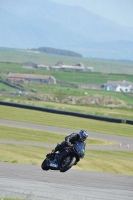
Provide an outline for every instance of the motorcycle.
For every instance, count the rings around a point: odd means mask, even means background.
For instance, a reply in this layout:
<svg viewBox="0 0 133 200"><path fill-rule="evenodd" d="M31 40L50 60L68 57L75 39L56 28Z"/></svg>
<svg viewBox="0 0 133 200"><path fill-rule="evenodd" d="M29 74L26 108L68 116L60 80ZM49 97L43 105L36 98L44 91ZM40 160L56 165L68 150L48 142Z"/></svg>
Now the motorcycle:
<svg viewBox="0 0 133 200"><path fill-rule="evenodd" d="M76 141L72 146L67 146L62 150L57 153L55 153L53 154L52 152L48 154L47 154L45 159L42 163L41 168L44 170L59 170L61 172L65 172L71 168L72 166L77 164L84 155L85 145L83 142Z"/></svg>

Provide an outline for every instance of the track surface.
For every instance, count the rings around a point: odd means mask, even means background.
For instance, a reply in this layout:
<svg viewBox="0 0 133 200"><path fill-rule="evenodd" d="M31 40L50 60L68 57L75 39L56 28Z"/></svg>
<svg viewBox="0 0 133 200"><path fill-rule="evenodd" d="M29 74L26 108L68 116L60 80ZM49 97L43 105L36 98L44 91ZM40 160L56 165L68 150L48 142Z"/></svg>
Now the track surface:
<svg viewBox="0 0 133 200"><path fill-rule="evenodd" d="M0 162L0 198L10 197L11 198L18 198L29 199L44 200L42 199L51 200L120 200L133 200L133 177L129 176L117 175L103 173L83 171L78 171L72 169L65 173L61 173L57 171L43 171L40 166L35 166L27 165L6 163ZM0 120L0 124L2 125L18 127L27 128L38 130L42 130L67 134L69 134L72 132L77 132L77 130L66 129L54 127L33 124L29 124L21 122L17 122L5 120ZM133 139L131 138L122 137L110 135L94 133L90 133L90 137L110 140L123 143L124 145L129 144L131 149L133 145ZM0 142L9 143L15 143L20 144L16 141L7 141L1 140ZM110 149L115 150L120 150L117 144L116 146L111 146ZM45 145L47 144L34 143L34 145ZM31 144L26 143L27 146ZM97 147L93 147L94 149Z"/></svg>
<svg viewBox="0 0 133 200"><path fill-rule="evenodd" d="M52 199L53 200L109 200L119 200L117 199L126 200L133 200L133 177L117 175L108 174L91 172L80 171L72 170L72 169L65 173L61 173L57 171L43 171L40 167L36 166L25 165L6 163L0 163L0 198L8 197L33 199L40 200L44 199L48 200Z"/></svg>

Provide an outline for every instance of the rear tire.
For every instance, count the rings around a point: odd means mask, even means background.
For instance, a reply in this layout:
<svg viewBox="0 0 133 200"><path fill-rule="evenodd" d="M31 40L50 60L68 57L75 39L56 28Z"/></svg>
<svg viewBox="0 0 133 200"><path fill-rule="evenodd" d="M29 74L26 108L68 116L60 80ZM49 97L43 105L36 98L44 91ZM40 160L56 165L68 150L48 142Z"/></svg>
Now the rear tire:
<svg viewBox="0 0 133 200"><path fill-rule="evenodd" d="M48 169L49 171L49 168L46 163L46 158L42 163L41 167L42 169L47 171Z"/></svg>
<svg viewBox="0 0 133 200"><path fill-rule="evenodd" d="M71 159L69 163L64 167L62 167L62 164L65 158L69 157L68 156L64 158L63 158L60 165L60 172L65 172L71 168L75 163L76 161L76 157L71 157Z"/></svg>

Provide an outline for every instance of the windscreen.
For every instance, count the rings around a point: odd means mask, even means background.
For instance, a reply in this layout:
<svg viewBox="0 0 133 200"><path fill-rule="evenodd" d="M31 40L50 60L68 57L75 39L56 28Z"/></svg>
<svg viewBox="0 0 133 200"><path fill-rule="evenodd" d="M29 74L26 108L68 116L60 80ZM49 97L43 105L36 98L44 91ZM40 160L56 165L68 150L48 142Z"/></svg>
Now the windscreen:
<svg viewBox="0 0 133 200"><path fill-rule="evenodd" d="M84 154L84 150L85 146L83 142L80 142L76 141L74 145L74 147L77 153L82 156Z"/></svg>

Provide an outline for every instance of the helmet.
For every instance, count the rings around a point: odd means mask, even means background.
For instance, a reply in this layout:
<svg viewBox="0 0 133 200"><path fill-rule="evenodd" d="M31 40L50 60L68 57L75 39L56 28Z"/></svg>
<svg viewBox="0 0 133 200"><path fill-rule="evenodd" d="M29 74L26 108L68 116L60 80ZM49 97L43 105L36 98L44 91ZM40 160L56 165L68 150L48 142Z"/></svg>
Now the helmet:
<svg viewBox="0 0 133 200"><path fill-rule="evenodd" d="M79 141L83 141L82 142L86 140L88 136L88 132L84 130L80 130L79 134L78 132L79 137Z"/></svg>

